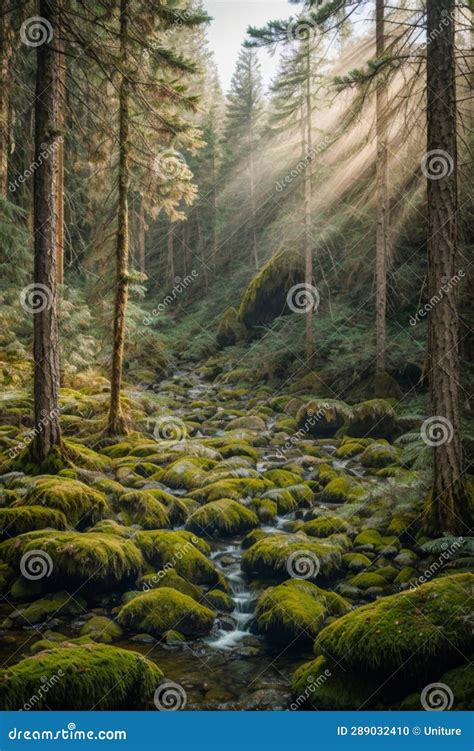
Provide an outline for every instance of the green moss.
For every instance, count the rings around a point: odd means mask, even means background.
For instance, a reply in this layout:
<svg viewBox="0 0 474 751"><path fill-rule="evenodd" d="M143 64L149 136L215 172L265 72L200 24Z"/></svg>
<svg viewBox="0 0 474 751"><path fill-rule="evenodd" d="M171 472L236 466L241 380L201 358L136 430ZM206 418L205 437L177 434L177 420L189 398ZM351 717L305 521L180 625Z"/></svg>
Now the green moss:
<svg viewBox="0 0 474 751"><path fill-rule="evenodd" d="M225 612L232 612L234 609L234 604L232 598L228 594L217 589L213 589L206 593L202 603L212 609Z"/></svg>
<svg viewBox="0 0 474 751"><path fill-rule="evenodd" d="M323 489L321 497L323 502L332 503L344 503L359 496L362 492L355 482L345 477L337 477L331 480Z"/></svg>
<svg viewBox="0 0 474 751"><path fill-rule="evenodd" d="M305 573L309 570L310 576L304 578L314 579L319 575L326 577L330 576L340 569L342 561L340 548L322 541L317 542L303 534L288 535L284 534L272 534L257 542L253 545L243 554L241 564L243 569L246 573L273 577L280 575L288 576L290 570L295 573ZM308 569L300 572L297 561L308 562Z"/></svg>
<svg viewBox="0 0 474 751"><path fill-rule="evenodd" d="M74 441L67 437L64 441L65 448L68 456L75 465L93 471L106 472L111 469L111 462L109 458L89 448L81 443Z"/></svg>
<svg viewBox="0 0 474 751"><path fill-rule="evenodd" d="M39 506L26 506L22 507L0 509L0 537L5 538L14 537L25 532L49 527L62 530L66 528L67 524L65 515L60 511Z"/></svg>
<svg viewBox="0 0 474 751"><path fill-rule="evenodd" d="M348 405L341 401L332 399L320 399L318 400L311 400L302 406L299 410L296 417L298 429L308 435L319 438L335 436L336 432L341 428L350 417L352 413L351 409Z"/></svg>
<svg viewBox="0 0 474 751"><path fill-rule="evenodd" d="M266 429L266 424L263 418L258 415L244 415L246 416L239 417L232 420L226 425L226 430L247 430L259 432L264 432Z"/></svg>
<svg viewBox="0 0 474 751"><path fill-rule="evenodd" d="M62 710L69 709L90 711L90 709L129 709L133 707L143 707L152 700L157 686L163 675L159 667L136 652L93 643L81 646L56 647L25 659L0 673L0 706L4 709L41 709ZM46 692L45 675L48 679Z"/></svg>
<svg viewBox="0 0 474 751"><path fill-rule="evenodd" d="M457 711L472 711L472 698L474 694L474 666L469 662L446 672L433 683L437 684L443 684L449 687L453 698L452 706L446 706L446 709L451 709ZM440 710L444 709L444 702L449 703L449 695L441 689L439 692L427 692L427 704L434 710ZM425 709L421 702L421 692L418 691L405 698L397 708L401 710L410 710L419 711ZM440 704L436 703L440 700Z"/></svg>
<svg viewBox="0 0 474 751"><path fill-rule="evenodd" d="M293 701L289 708L295 710L306 707L312 707L319 710L356 710L362 707L379 709L383 708L378 703L379 683L363 673L356 675L343 670L322 655L302 665L293 673L292 682Z"/></svg>
<svg viewBox="0 0 474 751"><path fill-rule="evenodd" d="M250 478L235 478L223 480L204 486L198 490L195 490L189 493L189 497L200 502L211 502L225 498L229 498L233 500L240 500L254 497L262 495L271 486L270 482L262 479Z"/></svg>
<svg viewBox="0 0 474 751"><path fill-rule="evenodd" d="M301 477L300 475L285 469L270 469L263 474L265 478L280 488L296 485L301 482Z"/></svg>
<svg viewBox="0 0 474 751"><path fill-rule="evenodd" d="M175 525L182 525L190 514L190 506L194 506L192 499L186 499L179 498L169 493L162 489L156 488L151 489L147 489L146 492L153 496L158 501L162 504L166 511L170 524Z"/></svg>
<svg viewBox="0 0 474 751"><path fill-rule="evenodd" d="M156 636L160 636L169 630L177 629L184 635L192 638L209 633L213 625L214 613L208 608L201 605L189 597L171 588L164 587L141 594L122 607L118 617L120 624L125 628L132 631L149 633Z"/></svg>
<svg viewBox="0 0 474 751"><path fill-rule="evenodd" d="M321 463L318 467L318 479L321 486L325 486L334 479L339 478L338 474L335 469L331 466L325 463Z"/></svg>
<svg viewBox="0 0 474 751"><path fill-rule="evenodd" d="M101 492L78 481L60 477L41 476L36 478L25 498L17 501L17 506L35 506L40 505L63 512L69 524L83 528L103 518L109 510L105 497Z"/></svg>
<svg viewBox="0 0 474 751"><path fill-rule="evenodd" d="M96 642L109 644L120 640L123 636L123 632L120 626L113 620L104 616L95 615L82 626L80 633L81 637L87 637Z"/></svg>
<svg viewBox="0 0 474 751"><path fill-rule="evenodd" d="M377 552L383 552L388 547L399 546L398 538L394 536L383 536L375 529L366 529L359 533L353 541L354 547L360 547L369 551L374 550Z"/></svg>
<svg viewBox="0 0 474 751"><path fill-rule="evenodd" d="M119 483L115 481L108 478L99 477L95 479L91 487L93 487L105 495L112 503L120 498L120 497L125 491L124 487Z"/></svg>
<svg viewBox="0 0 474 751"><path fill-rule="evenodd" d="M82 598L76 596L72 597L65 591L47 595L42 598L18 608L9 614L9 618L17 625L27 626L36 624L43 623L53 617L77 616L84 611L85 603Z"/></svg>
<svg viewBox="0 0 474 751"><path fill-rule="evenodd" d="M396 576L394 580L394 585L399 585L406 584L417 577L417 573L414 568L408 567L403 567Z"/></svg>
<svg viewBox="0 0 474 751"><path fill-rule="evenodd" d="M143 559L140 551L132 540L123 538L118 535L94 532L81 533L47 530L27 533L2 543L0 549L6 560L14 566L19 566L21 557L30 551L39 550L50 557L51 563L50 581L57 581L63 586L86 585L93 590L98 586L109 587L126 586L135 580L143 568Z"/></svg>
<svg viewBox="0 0 474 751"><path fill-rule="evenodd" d="M375 587L383 588L387 586L387 581L383 576L376 572L362 572L353 577L349 580L349 584L363 590Z"/></svg>
<svg viewBox="0 0 474 751"><path fill-rule="evenodd" d="M273 501L268 499L253 499L249 505L257 514L259 521L265 524L271 523L275 518L278 512L277 504Z"/></svg>
<svg viewBox="0 0 474 751"><path fill-rule="evenodd" d="M366 555L359 553L345 553L342 558L343 564L351 571L355 571L357 572L362 571L369 567L371 563L370 559Z"/></svg>
<svg viewBox="0 0 474 751"><path fill-rule="evenodd" d="M191 457L188 459L179 459L168 466L163 472L159 480L168 487L176 489L191 489L201 487L206 479L206 470L211 468L215 464L213 461L197 457Z"/></svg>
<svg viewBox="0 0 474 751"><path fill-rule="evenodd" d="M345 431L348 436L364 438L365 437L394 439L397 433L395 412L390 403L382 399L375 399L362 402L353 407L352 414L347 425L345 427Z"/></svg>
<svg viewBox="0 0 474 751"><path fill-rule="evenodd" d="M422 678L438 673L444 668L455 666L462 654L466 654L470 648L472 637L469 621L471 609L469 599L474 581L474 574L457 574L432 581L417 588L379 599L374 603L359 608L324 628L317 637L315 647L338 661L347 669L364 672L368 671L384 676L389 676L395 671Z"/></svg>
<svg viewBox="0 0 474 751"><path fill-rule="evenodd" d="M338 447L334 453L334 456L339 459L346 459L351 458L363 452L369 441L360 439L359 441L349 439L345 441Z"/></svg>
<svg viewBox="0 0 474 751"><path fill-rule="evenodd" d="M335 593L326 591L307 581L291 579L280 585L265 590L258 600L256 611L256 622L259 631L274 640L291 643L296 639L313 640L327 617L331 615L339 616L349 612L350 605L341 597Z"/></svg>
<svg viewBox="0 0 474 751"><path fill-rule="evenodd" d="M242 324L238 321L238 311L233 307L229 307L224 313L219 323L216 338L217 343L220 348L224 348L230 346L235 345L242 336L244 331Z"/></svg>
<svg viewBox="0 0 474 751"><path fill-rule="evenodd" d="M145 529L156 529L165 528L169 526L168 516L162 504L150 493L146 491L132 491L123 494L116 506L120 513L126 524L131 525L135 524Z"/></svg>
<svg viewBox="0 0 474 751"><path fill-rule="evenodd" d="M186 523L186 529L209 537L223 537L241 534L258 525L258 519L256 513L239 502L229 499L222 499L207 504L196 510L188 519Z"/></svg>
<svg viewBox="0 0 474 751"><path fill-rule="evenodd" d="M156 589L162 587L172 588L198 601L202 598L202 590L197 586L188 581L181 576L172 568L144 575L139 582L143 590Z"/></svg>
<svg viewBox="0 0 474 751"><path fill-rule="evenodd" d="M136 540L150 564L160 569L169 568L174 568L178 574L194 584L215 584L219 577L213 563L205 556L209 555L210 549L206 543L191 532L159 531L149 532L141 532L137 534Z"/></svg>
<svg viewBox="0 0 474 751"><path fill-rule="evenodd" d="M388 444L374 443L365 448L360 458L360 462L364 467L377 468L382 468L394 464L398 461L400 453L398 449Z"/></svg>
<svg viewBox="0 0 474 751"><path fill-rule="evenodd" d="M258 528L253 530L246 535L245 536L242 541L241 546L243 550L247 549L253 545L260 540L267 536L263 530Z"/></svg>
<svg viewBox="0 0 474 751"><path fill-rule="evenodd" d="M310 536L323 538L338 532L347 532L349 525L345 520L335 516L324 516L306 523L301 528L303 532Z"/></svg>

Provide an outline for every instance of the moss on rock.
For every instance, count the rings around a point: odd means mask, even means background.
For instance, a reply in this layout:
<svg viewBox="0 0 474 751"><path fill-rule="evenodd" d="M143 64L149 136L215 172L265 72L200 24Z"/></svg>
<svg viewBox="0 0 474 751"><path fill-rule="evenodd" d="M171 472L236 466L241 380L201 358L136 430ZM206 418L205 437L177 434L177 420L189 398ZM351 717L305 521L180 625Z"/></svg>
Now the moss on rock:
<svg viewBox="0 0 474 751"><path fill-rule="evenodd" d="M301 578L312 580L316 579L318 575L329 577L340 569L342 560L340 548L322 541L315 542L314 538L310 538L303 534L272 534L257 542L253 545L243 554L241 564L243 570L247 573L265 577L273 577L281 575L301 575Z"/></svg>
<svg viewBox="0 0 474 751"><path fill-rule="evenodd" d="M263 592L258 601L256 611L256 621L258 632L266 634L270 639L291 643L296 639L313 640L328 616L340 616L350 611L350 604L334 592L328 592L307 581L293 579L275 587L271 587Z"/></svg>
<svg viewBox="0 0 474 751"><path fill-rule="evenodd" d="M296 420L299 431L304 431L305 434L318 438L333 437L351 416L352 412L351 408L342 401L331 399L321 399L317 400L311 400L302 406L299 410L296 416Z"/></svg>
<svg viewBox="0 0 474 751"><path fill-rule="evenodd" d="M23 506L17 507L0 509L0 536L2 539L14 537L25 532L51 527L60 530L64 530L68 524L65 516L61 511L40 506Z"/></svg>
<svg viewBox="0 0 474 751"><path fill-rule="evenodd" d="M186 526L187 530L209 537L225 537L244 533L253 528L258 526L258 518L254 511L240 503L231 499L224 498L207 504L198 509L187 519Z"/></svg>
<svg viewBox="0 0 474 751"><path fill-rule="evenodd" d="M326 537L335 533L343 532L343 533L348 531L350 527L348 523L342 518L335 516L325 516L318 518L304 524L300 530L311 537L317 537L321 538Z"/></svg>
<svg viewBox="0 0 474 751"><path fill-rule="evenodd" d="M150 493L144 490L137 490L128 492L123 494L116 506L127 525L137 524L144 529L159 529L169 527L169 521L167 513L162 504Z"/></svg>
<svg viewBox="0 0 474 751"><path fill-rule="evenodd" d="M381 399L372 399L355 405L352 410L352 414L345 428L345 432L348 436L360 438L385 438L391 440L396 437L397 433L396 418L395 412L391 405L388 401Z"/></svg>
<svg viewBox="0 0 474 751"><path fill-rule="evenodd" d="M174 568L178 574L187 580L195 584L216 584L219 575L212 562L206 557L210 551L209 545L189 531L165 531L157 531L141 532L137 534L136 541L140 547L149 563L161 570L168 568Z"/></svg>
<svg viewBox="0 0 474 751"><path fill-rule="evenodd" d="M469 625L470 609L469 599L474 581L474 574L457 574L432 581L417 588L379 599L374 603L360 607L324 628L317 637L315 647L341 663L347 669L364 672L368 671L385 676L397 671L419 678L429 677L457 664L461 655L472 647L472 633Z"/></svg>
<svg viewBox="0 0 474 751"><path fill-rule="evenodd" d="M16 710L23 709L79 710L144 708L152 699L157 686L164 674L155 664L136 652L109 646L90 643L83 646L74 645L56 647L27 658L0 672L0 706L4 709ZM44 676L48 677L46 690Z"/></svg>
<svg viewBox="0 0 474 751"><path fill-rule="evenodd" d="M60 511L64 514L69 524L76 526L81 529L102 519L110 510L105 497L101 492L79 481L61 477L39 476L34 481L25 498L17 501L16 506L35 506L39 505Z"/></svg>
<svg viewBox="0 0 474 751"><path fill-rule="evenodd" d="M82 637L86 636L96 642L109 644L120 640L123 636L123 629L114 621L106 616L94 615L81 627L80 636Z"/></svg>
<svg viewBox="0 0 474 751"><path fill-rule="evenodd" d="M186 595L171 588L164 587L141 594L122 607L118 617L119 623L125 628L132 631L149 633L155 636L160 636L170 630L177 630L184 635L192 638L207 634L212 628L215 613Z"/></svg>

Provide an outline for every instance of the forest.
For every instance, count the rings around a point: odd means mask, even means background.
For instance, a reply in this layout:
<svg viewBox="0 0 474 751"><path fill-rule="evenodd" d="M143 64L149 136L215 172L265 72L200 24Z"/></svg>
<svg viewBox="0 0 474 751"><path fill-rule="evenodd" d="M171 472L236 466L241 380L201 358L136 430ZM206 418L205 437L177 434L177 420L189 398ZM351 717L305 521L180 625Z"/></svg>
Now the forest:
<svg viewBox="0 0 474 751"><path fill-rule="evenodd" d="M211 40L213 3L202 0L0 0L0 708L18 710L463 710L473 706L474 510L472 390L473 123L473 7L467 0L288 0L286 16L275 15L270 1L266 23L247 18L230 85L226 87Z"/></svg>

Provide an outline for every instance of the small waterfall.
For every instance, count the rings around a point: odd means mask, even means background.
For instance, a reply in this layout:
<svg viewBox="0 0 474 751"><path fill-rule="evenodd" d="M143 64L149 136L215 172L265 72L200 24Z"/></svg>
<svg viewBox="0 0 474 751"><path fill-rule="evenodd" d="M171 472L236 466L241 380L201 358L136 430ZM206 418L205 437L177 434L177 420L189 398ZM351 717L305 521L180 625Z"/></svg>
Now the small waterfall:
<svg viewBox="0 0 474 751"><path fill-rule="evenodd" d="M223 551L216 551L211 555L212 559L223 553L238 554L238 562L225 568L225 574L229 583L232 599L234 603L234 610L229 614L235 622L235 628L231 630L220 629L217 636L207 640L208 645L217 649L229 649L250 633L249 628L253 615L257 595L252 593L249 589L240 565L241 550L239 546L229 546ZM217 560L217 565L222 569Z"/></svg>

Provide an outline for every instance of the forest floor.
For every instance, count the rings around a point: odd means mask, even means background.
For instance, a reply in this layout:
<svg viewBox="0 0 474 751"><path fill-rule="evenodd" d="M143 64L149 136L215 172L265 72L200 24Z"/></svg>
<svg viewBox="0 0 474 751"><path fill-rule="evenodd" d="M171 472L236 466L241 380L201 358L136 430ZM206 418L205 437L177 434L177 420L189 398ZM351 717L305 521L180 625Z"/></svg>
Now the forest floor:
<svg viewBox="0 0 474 751"><path fill-rule="evenodd" d="M2 588L0 646L3 685L12 688L9 707L20 708L36 690L31 671L42 670L45 677L63 664L64 654L76 655L77 693L72 699L59 682L35 704L36 708L153 707L149 690L126 685L120 697L103 699L80 676L81 669L94 680L94 666L89 660L79 669L81 651L103 643L118 656L111 677L120 682L121 647L139 653L158 666L163 686L178 686L178 699L186 709L285 709L311 705L321 708L420 707L420 692L427 683L442 679L447 670L456 708L462 708L473 676L467 661L470 640L468 595L472 590L467 541L459 538L426 539L421 530L423 502L428 486L429 448L423 438L423 415L397 415L390 403L375 399L355 406L329 399L315 399L311 393L274 395L268 386L236 387L204 366L180 372L142 391L130 386L124 395L132 432L121 440L103 438L108 398L108 381L92 373L77 377L61 393L61 420L65 443L75 464L56 475L38 476L8 471L0 475L0 544ZM3 393L1 407L3 462L16 453L30 426L31 400L20 388Z"/></svg>

